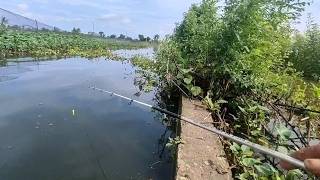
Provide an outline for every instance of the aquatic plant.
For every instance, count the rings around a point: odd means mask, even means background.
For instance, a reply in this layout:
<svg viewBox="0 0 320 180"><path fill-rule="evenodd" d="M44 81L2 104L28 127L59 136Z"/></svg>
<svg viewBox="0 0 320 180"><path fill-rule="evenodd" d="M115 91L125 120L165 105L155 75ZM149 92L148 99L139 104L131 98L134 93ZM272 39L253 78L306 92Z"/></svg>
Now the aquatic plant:
<svg viewBox="0 0 320 180"><path fill-rule="evenodd" d="M127 41L121 40L113 40L104 38L88 36L82 34L74 33L64 33L45 31L35 31L37 32L29 31L13 30L2 27L2 32L0 28L0 59L4 59L10 57L19 57L23 56L40 57L60 57L73 56L94 57L98 57L102 56L107 57L113 57L111 50L118 49L126 49L143 48L149 46L149 43Z"/></svg>

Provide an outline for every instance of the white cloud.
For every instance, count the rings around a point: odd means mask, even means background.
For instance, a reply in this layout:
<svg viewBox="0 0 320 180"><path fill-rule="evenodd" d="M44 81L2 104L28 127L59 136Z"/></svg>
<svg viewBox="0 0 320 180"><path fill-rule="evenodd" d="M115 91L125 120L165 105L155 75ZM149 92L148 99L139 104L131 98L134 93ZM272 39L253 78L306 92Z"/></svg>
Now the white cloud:
<svg viewBox="0 0 320 180"><path fill-rule="evenodd" d="M101 8L101 5L98 3L88 0L58 0L59 3L73 6L84 6L96 8Z"/></svg>
<svg viewBox="0 0 320 180"><path fill-rule="evenodd" d="M49 2L49 0L32 0L33 3L46 4L50 3Z"/></svg>
<svg viewBox="0 0 320 180"><path fill-rule="evenodd" d="M165 9L173 11L179 11L179 12L188 10L191 4L193 4L201 2L201 0L155 0L155 2L157 5L157 6L162 8Z"/></svg>
<svg viewBox="0 0 320 180"><path fill-rule="evenodd" d="M13 12L15 12L22 15L27 17L31 17L32 19L33 15L34 14L29 11L29 5L25 3L19 3L21 4L17 4L16 7L15 11Z"/></svg>
<svg viewBox="0 0 320 180"><path fill-rule="evenodd" d="M87 19L89 18L82 15L78 15L77 17L73 17L60 15L56 15L48 13L49 14L44 13L40 13L34 12L31 11L28 4L24 3L21 3L16 5L16 8L14 12L18 12L17 13L32 19L36 19L41 22L46 23L47 21L54 22L77 22L82 21ZM39 1L39 2L42 0L33 0L34 2ZM60 13L67 12L69 11L60 11ZM41 2L44 3L46 3L46 1Z"/></svg>
<svg viewBox="0 0 320 180"><path fill-rule="evenodd" d="M102 21L108 23L118 23L127 24L131 23L131 19L125 16L117 14L109 13L111 14L105 14L99 17L97 20Z"/></svg>
<svg viewBox="0 0 320 180"><path fill-rule="evenodd" d="M22 3L18 4L17 5L17 9L20 11L27 11L29 8L28 4Z"/></svg>
<svg viewBox="0 0 320 180"><path fill-rule="evenodd" d="M67 17L61 16L45 15L39 15L37 16L40 21L46 21L50 20L48 21L59 22L77 22L85 20L85 18L78 17L76 18Z"/></svg>
<svg viewBox="0 0 320 180"><path fill-rule="evenodd" d="M136 34L143 33L147 35L151 35L155 33L163 35L172 32L175 22L180 22L184 11L186 11L192 2L198 2L202 0L154 0L150 1L144 0L13 0L5 1L1 5L1 6L14 12L50 25L59 27L62 29L69 29L72 27L80 27L84 32L91 31L91 26L93 22L95 24L95 28L100 30L118 34L121 33Z"/></svg>

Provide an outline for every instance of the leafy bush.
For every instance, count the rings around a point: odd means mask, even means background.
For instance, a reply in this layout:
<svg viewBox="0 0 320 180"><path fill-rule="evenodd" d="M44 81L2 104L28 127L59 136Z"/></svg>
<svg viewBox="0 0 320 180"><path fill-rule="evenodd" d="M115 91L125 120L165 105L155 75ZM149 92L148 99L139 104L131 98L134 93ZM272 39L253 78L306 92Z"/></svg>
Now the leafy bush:
<svg viewBox="0 0 320 180"><path fill-rule="evenodd" d="M161 64L159 68L163 70L167 70L173 77L178 77L178 84L186 86L188 90L201 88L205 92L211 90L214 97L224 98L228 99L232 98L255 91L263 91L268 87L277 87L284 84L287 80L295 77L294 72L290 67L285 66L283 58L287 57L290 46L290 30L288 27L288 20L290 16L286 14L292 11L276 12L269 10L281 6L293 6L297 8L303 5L299 3L285 4L277 5L277 3L272 1L263 1L259 2L251 1L230 1L224 10L225 14L219 16L217 12L216 0L207 0L198 6L193 5L189 11L185 16L184 21L177 27L174 35L170 38L166 40L159 50L157 61ZM289 72L291 76L286 76Z"/></svg>
<svg viewBox="0 0 320 180"><path fill-rule="evenodd" d="M217 8L217 0L204 0L198 5L193 5L185 15L183 22L176 27L174 34L163 41L159 47L154 64L146 63L142 67L158 74L160 79L158 84L165 85L170 88L174 87L187 94L201 99L208 108L216 114L216 118L228 125L222 127L223 129L246 138L256 143L278 150L289 152L308 144L304 138L310 127L296 131L295 127L301 127L305 122L295 124L291 122L293 116L309 116L307 112L292 114L287 118L283 110L275 106L272 102L290 103L304 107L309 105L307 95L317 94L317 88L311 88L310 84L305 84L300 76L288 61L291 51L291 36L293 31L290 27L290 22L299 16L299 14L307 3L296 0L285 1L281 0L226 0L226 6L222 9ZM273 158L254 155L249 148L229 144L228 150L232 155L230 159L233 164L237 165L234 171L237 178L244 179L283 179L302 177L301 172L295 171L285 172L277 168L277 163ZM290 134L295 134L301 141L301 145L291 144L293 140ZM141 60L138 64L143 64Z"/></svg>
<svg viewBox="0 0 320 180"><path fill-rule="evenodd" d="M316 80L320 80L320 29L318 25L312 21L311 17L309 17L307 30L305 34L297 33L296 33L294 37L294 41L293 45L292 52L289 59L293 64L296 69L303 72L304 76L310 79Z"/></svg>

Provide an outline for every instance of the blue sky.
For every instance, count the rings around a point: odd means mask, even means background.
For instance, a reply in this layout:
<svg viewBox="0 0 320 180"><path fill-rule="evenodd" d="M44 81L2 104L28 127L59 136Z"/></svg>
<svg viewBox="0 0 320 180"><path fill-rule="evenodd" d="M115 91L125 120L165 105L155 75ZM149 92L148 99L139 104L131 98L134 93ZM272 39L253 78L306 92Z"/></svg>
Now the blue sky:
<svg viewBox="0 0 320 180"><path fill-rule="evenodd" d="M107 34L118 34L122 33L134 37L141 33L150 36L157 34L163 36L172 32L176 23L181 21L185 11L187 11L191 4L199 2L201 0L5 0L1 0L0 7L26 16L33 19L37 19L42 22L62 29L69 30L75 27L79 27L84 32L92 31L94 22L96 32L103 31ZM320 0L314 0L314 4L310 7L308 7L306 12L311 12L314 17L316 22L320 24ZM305 29L305 23L296 25L298 29L303 30ZM306 13L304 13L301 21L304 22L306 18Z"/></svg>

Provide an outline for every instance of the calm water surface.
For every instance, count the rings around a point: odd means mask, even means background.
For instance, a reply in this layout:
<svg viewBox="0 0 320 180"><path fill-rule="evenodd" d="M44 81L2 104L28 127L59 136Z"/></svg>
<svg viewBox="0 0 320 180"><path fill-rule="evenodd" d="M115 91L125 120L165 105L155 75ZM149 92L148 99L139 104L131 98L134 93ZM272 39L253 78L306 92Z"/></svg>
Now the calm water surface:
<svg viewBox="0 0 320 180"><path fill-rule="evenodd" d="M137 105L128 105L127 101L89 89L89 85L120 93L148 103L153 103L154 92L135 97L134 94L139 90L133 85L134 75L134 70L130 64L101 59L97 60L90 60L78 58L36 62L9 62L0 68L0 180L94 180L117 179L172 179L173 173L173 166L169 153L165 150L162 154L164 142L161 138L169 135L170 131L163 135L166 131L166 127L162 125L156 114L148 109Z"/></svg>

